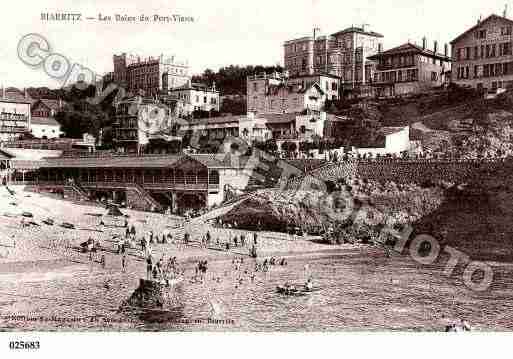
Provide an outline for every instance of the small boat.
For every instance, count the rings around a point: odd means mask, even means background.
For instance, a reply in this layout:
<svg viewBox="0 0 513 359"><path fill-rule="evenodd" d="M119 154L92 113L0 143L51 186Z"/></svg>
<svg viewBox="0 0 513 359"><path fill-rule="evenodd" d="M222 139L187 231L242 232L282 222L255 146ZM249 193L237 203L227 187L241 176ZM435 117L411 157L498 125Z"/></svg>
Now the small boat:
<svg viewBox="0 0 513 359"><path fill-rule="evenodd" d="M277 286L277 289L276 287L278 293L281 294L289 296L302 296L307 295L311 291L307 291L304 287L288 286Z"/></svg>
<svg viewBox="0 0 513 359"><path fill-rule="evenodd" d="M61 227L68 229L75 229L75 228L74 224L68 223L69 222L65 222L61 224Z"/></svg>
<svg viewBox="0 0 513 359"><path fill-rule="evenodd" d="M24 212L23 211L22 216L28 218L33 218L33 214L30 212Z"/></svg>
<svg viewBox="0 0 513 359"><path fill-rule="evenodd" d="M46 219L42 221L43 223L47 225L52 226L54 225L54 220L50 218L46 218Z"/></svg>

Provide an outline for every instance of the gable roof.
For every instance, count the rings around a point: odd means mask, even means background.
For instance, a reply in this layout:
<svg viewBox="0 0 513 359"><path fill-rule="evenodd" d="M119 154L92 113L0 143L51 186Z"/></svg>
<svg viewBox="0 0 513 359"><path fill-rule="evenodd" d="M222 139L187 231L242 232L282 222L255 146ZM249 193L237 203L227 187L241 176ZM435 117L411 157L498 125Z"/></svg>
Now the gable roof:
<svg viewBox="0 0 513 359"><path fill-rule="evenodd" d="M513 25L513 21L505 17L500 16L495 14L492 14L489 16L475 25L466 31L461 34L449 43L451 44L451 45L459 40L463 37L467 35L468 33L473 31L484 24L485 23L491 20L496 19L502 20L512 25Z"/></svg>
<svg viewBox="0 0 513 359"><path fill-rule="evenodd" d="M426 48L424 49L418 45L414 44L408 42L408 43L403 44L394 48L390 49L380 53L378 53L368 57L370 60L377 59L383 56L386 56L400 54L413 52L425 55L426 56L439 59L446 61L451 61L451 58L440 53L436 53L433 51Z"/></svg>
<svg viewBox="0 0 513 359"><path fill-rule="evenodd" d="M31 120L31 124L34 125L39 125L56 126L60 126L60 123L53 118L51 117L32 117Z"/></svg>
<svg viewBox="0 0 513 359"><path fill-rule="evenodd" d="M331 36L335 36L348 33L357 33L365 35L383 38L384 37L382 34L372 31L365 31L363 28L359 27L351 26L353 27L350 27L332 34Z"/></svg>

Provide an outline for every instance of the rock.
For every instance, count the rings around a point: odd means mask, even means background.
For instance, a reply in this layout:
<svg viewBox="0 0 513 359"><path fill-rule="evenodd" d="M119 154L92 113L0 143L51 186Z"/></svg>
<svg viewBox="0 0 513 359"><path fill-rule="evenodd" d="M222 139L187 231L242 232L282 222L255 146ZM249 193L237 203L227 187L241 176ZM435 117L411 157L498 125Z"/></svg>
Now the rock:
<svg viewBox="0 0 513 359"><path fill-rule="evenodd" d="M143 279L141 278L139 283L139 287L135 290L131 296L120 305L120 310L141 309L169 310L176 307L176 302L170 297L169 292L174 290L174 286L178 284L177 280L169 285L156 281Z"/></svg>

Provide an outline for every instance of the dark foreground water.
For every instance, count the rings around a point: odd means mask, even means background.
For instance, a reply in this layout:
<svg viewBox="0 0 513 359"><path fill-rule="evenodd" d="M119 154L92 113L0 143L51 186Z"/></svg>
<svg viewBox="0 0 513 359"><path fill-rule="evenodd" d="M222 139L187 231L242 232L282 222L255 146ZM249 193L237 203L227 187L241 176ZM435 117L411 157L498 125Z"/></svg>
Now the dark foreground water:
<svg viewBox="0 0 513 359"><path fill-rule="evenodd" d="M8 330L157 330L183 331L302 331L381 330L442 330L448 320L465 318L478 330L513 330L512 267L507 265L494 266L495 280L490 290L483 292L472 292L463 285L459 272L451 278L444 277L441 267L428 267L417 264L407 257L386 258L380 251L362 249L334 256L291 259L286 267L275 266L269 273L257 273L254 283L243 271L243 283L239 285L230 260L210 263L208 279L204 284L185 283L176 290L177 308L173 313L148 315L137 313L121 313L117 311L119 304L130 295L137 286L140 273L122 274L118 272L92 270L81 264L56 264L43 271L37 269L15 273L0 273L0 328ZM287 281L296 283L303 282L308 274L312 275L319 290L303 297L286 297L275 292L276 286ZM247 268L253 270L253 262L246 258ZM213 276L222 278L220 282L212 280Z"/></svg>

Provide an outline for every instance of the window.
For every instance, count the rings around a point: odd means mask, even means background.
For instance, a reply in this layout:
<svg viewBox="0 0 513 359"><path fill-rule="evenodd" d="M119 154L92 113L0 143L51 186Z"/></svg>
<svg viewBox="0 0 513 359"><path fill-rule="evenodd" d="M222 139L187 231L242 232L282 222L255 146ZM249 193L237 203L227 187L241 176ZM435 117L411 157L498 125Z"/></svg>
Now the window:
<svg viewBox="0 0 513 359"><path fill-rule="evenodd" d="M486 45L486 58L489 58L490 56L490 45Z"/></svg>
<svg viewBox="0 0 513 359"><path fill-rule="evenodd" d="M431 72L431 81L437 81L438 79L438 73L436 72Z"/></svg>
<svg viewBox="0 0 513 359"><path fill-rule="evenodd" d="M474 68L474 78L478 78L478 69L479 69L478 65L475 65Z"/></svg>
<svg viewBox="0 0 513 359"><path fill-rule="evenodd" d="M400 70L398 71L397 72L397 80L398 82L402 82L402 71Z"/></svg>
<svg viewBox="0 0 513 359"><path fill-rule="evenodd" d="M485 39L486 37L486 30L480 30L479 33L479 39Z"/></svg>
<svg viewBox="0 0 513 359"><path fill-rule="evenodd" d="M471 56L471 49L470 47L466 47L465 50L465 56L466 60L469 60Z"/></svg>
<svg viewBox="0 0 513 359"><path fill-rule="evenodd" d="M492 44L491 48L491 52L490 56L492 57L496 57L496 44Z"/></svg>
<svg viewBox="0 0 513 359"><path fill-rule="evenodd" d="M335 91L337 90L337 83L336 82L332 82L332 90Z"/></svg>
<svg viewBox="0 0 513 359"><path fill-rule="evenodd" d="M256 92L258 88L256 81L254 84L253 82L253 91Z"/></svg>
<svg viewBox="0 0 513 359"><path fill-rule="evenodd" d="M203 101L205 105L207 102L207 98L208 97L204 96L204 101Z"/></svg>
<svg viewBox="0 0 513 359"><path fill-rule="evenodd" d="M511 48L511 44L509 43L504 43L503 46L503 55L511 55L512 53Z"/></svg>
<svg viewBox="0 0 513 359"><path fill-rule="evenodd" d="M195 98L196 98L196 103L199 103L199 97L197 94Z"/></svg>
<svg viewBox="0 0 513 359"><path fill-rule="evenodd" d="M485 56L485 46L483 45L481 45L481 56L479 57L484 58Z"/></svg>

